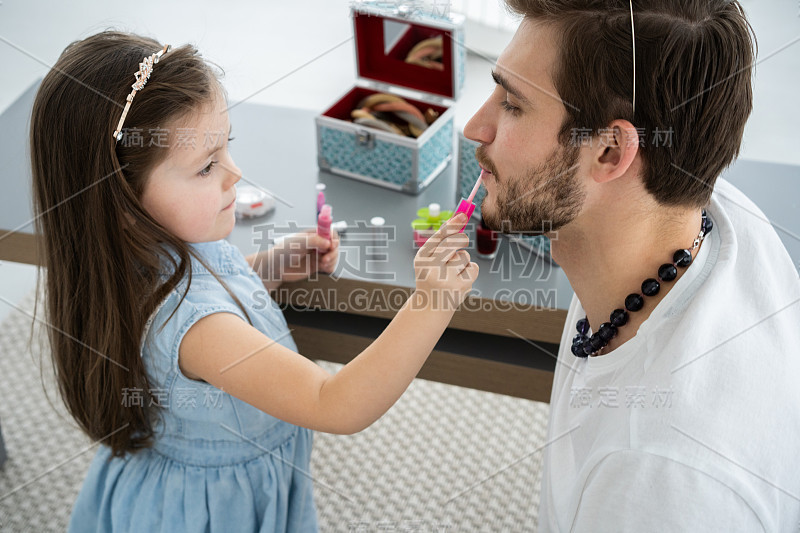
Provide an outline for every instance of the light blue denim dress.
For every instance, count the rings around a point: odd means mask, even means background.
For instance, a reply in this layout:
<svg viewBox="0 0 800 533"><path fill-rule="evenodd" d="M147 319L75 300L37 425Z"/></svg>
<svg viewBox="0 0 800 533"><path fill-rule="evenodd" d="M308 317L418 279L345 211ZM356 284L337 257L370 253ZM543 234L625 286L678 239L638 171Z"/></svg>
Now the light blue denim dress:
<svg viewBox="0 0 800 533"><path fill-rule="evenodd" d="M111 458L110 448L101 444L72 511L69 532L313 532L318 530L309 465L313 432L277 419L204 382L190 380L178 370L178 350L183 336L196 321L214 312L229 312L244 318L240 309L216 279L192 258L193 277L187 297L178 305L186 280L166 298L147 329L141 353L150 379L151 402L162 405L154 446L120 458ZM224 240L191 245L243 303L255 327L284 346L297 351L282 313L239 251ZM123 402L145 401L136 390L123 391ZM176 314L160 329L173 310Z"/></svg>

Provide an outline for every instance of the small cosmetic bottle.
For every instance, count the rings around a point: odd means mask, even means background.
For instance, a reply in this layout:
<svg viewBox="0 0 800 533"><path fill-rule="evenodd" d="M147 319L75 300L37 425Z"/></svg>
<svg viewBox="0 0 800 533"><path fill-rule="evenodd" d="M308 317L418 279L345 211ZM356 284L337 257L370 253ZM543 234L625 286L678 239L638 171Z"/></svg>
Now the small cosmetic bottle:
<svg viewBox="0 0 800 533"><path fill-rule="evenodd" d="M385 218L378 216L376 216L371 218L369 223L370 225L372 237L372 244L379 247L386 246L388 240L385 225Z"/></svg>
<svg viewBox="0 0 800 533"><path fill-rule="evenodd" d="M371 239L366 248L365 253L365 257L372 261L388 261L388 248L389 244L385 218L378 216L370 218L369 224Z"/></svg>
<svg viewBox="0 0 800 533"><path fill-rule="evenodd" d="M440 204L436 203L432 203L427 206L422 208L417 211L417 219L412 221L414 247L421 247L441 226L445 222L454 215L452 211L442 210Z"/></svg>
<svg viewBox="0 0 800 533"><path fill-rule="evenodd" d="M477 253L480 258L487 259L492 259L496 256L499 239L497 232L490 229L486 226L482 217L481 216L480 222L476 228L476 243Z"/></svg>

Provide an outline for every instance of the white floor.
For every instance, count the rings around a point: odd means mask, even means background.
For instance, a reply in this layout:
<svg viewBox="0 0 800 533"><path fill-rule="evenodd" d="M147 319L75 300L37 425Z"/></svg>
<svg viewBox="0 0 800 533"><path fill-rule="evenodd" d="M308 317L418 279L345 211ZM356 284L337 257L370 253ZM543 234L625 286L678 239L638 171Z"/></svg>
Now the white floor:
<svg viewBox="0 0 800 533"><path fill-rule="evenodd" d="M18 0L0 0L0 61L4 72L0 90L0 113L8 107L23 91L44 74L69 42L110 27L143 33L174 44L193 41L206 57L225 68L225 83L232 100L321 110L352 86L355 76L352 29L348 11L353 0L312 0L285 2L231 2L227 4L205 0L190 2L158 2L150 0L123 3L86 0L41 3ZM747 127L741 158L800 165L800 107L797 103L797 88L800 84L800 4L795 0L742 0L760 45L756 70L754 111ZM457 105L457 123L463 126L494 85L489 76L490 63L476 57L470 57L465 93ZM15 303L34 287L35 268L3 262L0 266L0 321L11 308L6 301Z"/></svg>

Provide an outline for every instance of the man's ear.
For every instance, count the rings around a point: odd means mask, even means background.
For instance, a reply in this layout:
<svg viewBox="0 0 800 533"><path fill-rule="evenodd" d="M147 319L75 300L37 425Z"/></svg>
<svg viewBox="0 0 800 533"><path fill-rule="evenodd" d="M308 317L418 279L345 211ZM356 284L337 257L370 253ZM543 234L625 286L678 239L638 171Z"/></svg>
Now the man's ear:
<svg viewBox="0 0 800 533"><path fill-rule="evenodd" d="M593 138L592 151L593 155L590 167L590 174L596 183L604 183L620 177L625 174L634 161L639 147L639 137L636 129L629 121L618 119L611 122L607 128L602 129L600 133Z"/></svg>

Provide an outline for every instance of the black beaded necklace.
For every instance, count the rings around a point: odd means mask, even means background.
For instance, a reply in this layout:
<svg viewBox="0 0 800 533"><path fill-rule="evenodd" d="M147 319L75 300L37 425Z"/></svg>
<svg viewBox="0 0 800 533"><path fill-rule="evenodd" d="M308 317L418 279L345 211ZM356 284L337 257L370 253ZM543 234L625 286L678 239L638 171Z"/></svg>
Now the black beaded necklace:
<svg viewBox="0 0 800 533"><path fill-rule="evenodd" d="M674 252L672 262L661 265L658 270L658 280L651 278L646 279L642 284L640 293L632 293L625 298L625 309L615 309L610 316L610 321L601 324L599 330L590 336L587 335L590 328L587 316L579 320L576 325L577 333L573 339L571 351L575 356L584 358L590 355L598 355L617 334L617 328L625 325L628 321L628 311L633 312L641 310L644 305L644 296L656 296L660 289L660 282L672 282L677 276L677 267L686 268L692 263L692 252L699 247L701 243L713 227L712 221L708 218L705 209L702 213L701 229L691 249L680 249Z"/></svg>

